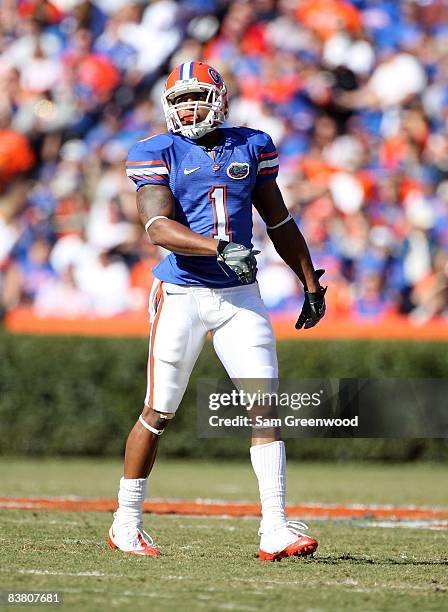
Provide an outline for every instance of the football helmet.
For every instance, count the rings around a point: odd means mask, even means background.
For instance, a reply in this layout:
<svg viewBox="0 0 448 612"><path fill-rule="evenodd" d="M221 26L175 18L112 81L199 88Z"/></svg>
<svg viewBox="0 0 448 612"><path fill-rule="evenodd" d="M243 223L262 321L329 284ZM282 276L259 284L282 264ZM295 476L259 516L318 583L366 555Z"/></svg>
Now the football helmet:
<svg viewBox="0 0 448 612"><path fill-rule="evenodd" d="M162 103L167 125L168 131L172 133L179 133L191 139L198 139L213 130L227 119L228 113L228 98L226 86L220 74L212 67L206 63L192 61L184 63L173 70L167 78L162 96ZM176 102L177 98L189 93L201 93L206 95L204 100L193 100L182 102ZM189 110L194 117L192 124L183 124L179 116L180 110ZM197 108L204 108L208 110L206 117L201 121L197 121Z"/></svg>

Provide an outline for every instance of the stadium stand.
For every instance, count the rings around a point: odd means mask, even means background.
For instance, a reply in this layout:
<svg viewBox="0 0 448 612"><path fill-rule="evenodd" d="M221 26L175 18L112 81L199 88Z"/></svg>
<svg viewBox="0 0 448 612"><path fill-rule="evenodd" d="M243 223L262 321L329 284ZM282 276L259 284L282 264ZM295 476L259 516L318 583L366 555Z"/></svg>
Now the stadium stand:
<svg viewBox="0 0 448 612"><path fill-rule="evenodd" d="M159 100L165 75L182 60L203 59L222 71L231 92L231 124L255 126L269 132L278 146L281 170L279 180L287 205L307 238L316 266L327 269L330 317L379 321L382 317L402 315L419 324L448 315L448 9L444 0L268 0L240 1L198 0L135 2L124 0L4 0L0 7L0 301L2 315L27 306L39 316L74 318L89 315L105 317L144 310L152 277L150 269L164 254L149 242L138 219L133 186L122 169L128 148L138 139L166 130ZM254 229L259 256L259 283L268 308L275 314L298 309L302 295L293 274L281 263L266 236L261 220L254 214Z"/></svg>

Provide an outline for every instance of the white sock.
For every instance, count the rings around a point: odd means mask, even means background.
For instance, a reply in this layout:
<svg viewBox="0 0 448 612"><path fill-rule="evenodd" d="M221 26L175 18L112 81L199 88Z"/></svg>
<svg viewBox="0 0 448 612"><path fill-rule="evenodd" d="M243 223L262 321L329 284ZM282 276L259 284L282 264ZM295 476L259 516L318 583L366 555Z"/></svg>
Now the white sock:
<svg viewBox="0 0 448 612"><path fill-rule="evenodd" d="M143 503L146 496L147 482L147 478L133 479L127 479L122 477L120 481L120 486L118 496L119 507L115 515L115 522L119 524L133 523L138 524L142 523L142 515Z"/></svg>
<svg viewBox="0 0 448 612"><path fill-rule="evenodd" d="M265 533L286 525L285 510L286 480L286 464L285 447L283 441L277 441L269 443L250 447L251 460L253 468L258 480L262 511L261 532Z"/></svg>

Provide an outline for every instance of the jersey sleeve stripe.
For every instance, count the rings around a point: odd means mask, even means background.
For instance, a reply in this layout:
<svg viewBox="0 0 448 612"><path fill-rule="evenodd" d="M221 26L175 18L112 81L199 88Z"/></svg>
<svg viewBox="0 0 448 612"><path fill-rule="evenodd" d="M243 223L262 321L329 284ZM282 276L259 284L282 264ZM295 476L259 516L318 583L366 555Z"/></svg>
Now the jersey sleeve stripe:
<svg viewBox="0 0 448 612"><path fill-rule="evenodd" d="M166 177L158 175L154 175L148 176L136 174L132 174L127 176L135 182L141 182L141 181L149 184L150 183L154 181L168 185L168 181Z"/></svg>
<svg viewBox="0 0 448 612"><path fill-rule="evenodd" d="M142 166L163 165L168 168L170 167L162 160L149 160L147 161L130 161L126 162L126 167L134 166L138 166L138 167Z"/></svg>
<svg viewBox="0 0 448 612"><path fill-rule="evenodd" d="M158 176L155 174L152 176L139 176L138 174L134 174L133 176L128 177L134 181L143 181L146 183L151 183L151 181L156 181L159 183L166 183L168 186L168 182L164 176Z"/></svg>
<svg viewBox="0 0 448 612"><path fill-rule="evenodd" d="M147 180L156 180L160 182L166 182L164 183L168 184L166 177L158 175L152 175L151 177L147 177Z"/></svg>
<svg viewBox="0 0 448 612"><path fill-rule="evenodd" d="M278 155L276 150L274 150L272 151L267 153L263 153L259 155L259 160L266 159L274 157L277 157Z"/></svg>
<svg viewBox="0 0 448 612"><path fill-rule="evenodd" d="M164 174L168 175L169 173L168 169L159 165L158 167L146 168L130 168L126 169L126 174L129 176L133 174L148 175L152 175L156 174L160 175Z"/></svg>
<svg viewBox="0 0 448 612"><path fill-rule="evenodd" d="M271 160L267 160L259 163L257 168L258 172L263 169L266 168L271 168L275 166L278 166L278 157L276 157Z"/></svg>
<svg viewBox="0 0 448 612"><path fill-rule="evenodd" d="M278 172L278 166L275 167L270 169L265 169L260 171L258 174L259 175L273 174Z"/></svg>

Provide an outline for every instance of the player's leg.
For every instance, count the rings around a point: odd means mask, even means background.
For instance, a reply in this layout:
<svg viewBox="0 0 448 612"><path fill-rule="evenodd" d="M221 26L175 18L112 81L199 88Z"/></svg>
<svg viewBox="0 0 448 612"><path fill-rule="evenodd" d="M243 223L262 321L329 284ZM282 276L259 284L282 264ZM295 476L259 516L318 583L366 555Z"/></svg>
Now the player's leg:
<svg viewBox="0 0 448 612"><path fill-rule="evenodd" d="M266 391L275 391L278 372L275 338L268 314L259 294L258 285L253 285L233 291L231 298L237 312L224 324L213 332L214 347L229 375L233 379L266 379ZM313 553L317 546L316 541L293 529L287 523L285 512L286 484L286 466L285 447L277 429L261 430L254 429L250 452L252 465L258 481L262 511L262 519L260 527L260 559L274 559L295 554L303 555Z"/></svg>
<svg viewBox="0 0 448 612"><path fill-rule="evenodd" d="M132 429L127 439L126 445L124 465L124 479L131 479L148 478L155 461L160 437L170 422L174 418L174 414L158 412L149 406L144 405L142 413Z"/></svg>
<svg viewBox="0 0 448 612"><path fill-rule="evenodd" d="M118 495L119 505L111 531L109 543L134 554L159 554L152 545L144 546L148 538L142 531L142 507L146 496L147 480L155 460L160 437L167 425L173 418L185 391L191 371L203 345L207 332L197 312L197 304L187 289L177 288L175 294L169 291L170 285L162 284L155 295L151 316L152 322L150 335L147 377L147 391L143 411L130 433L126 445L124 472Z"/></svg>
<svg viewBox="0 0 448 612"><path fill-rule="evenodd" d="M257 383L261 379L266 379L266 390L275 390L275 382L278 376L278 368L274 333L265 308L259 295L258 287L254 284L248 287L236 289L230 296L234 307L234 314L226 323L212 332L214 348L230 377L241 387L249 384L246 379L254 379ZM258 480L262 507L261 531L265 531L286 525L285 512L285 459L284 444L280 439L279 432L274 430L261 430L253 429L252 443L250 451L252 464Z"/></svg>

